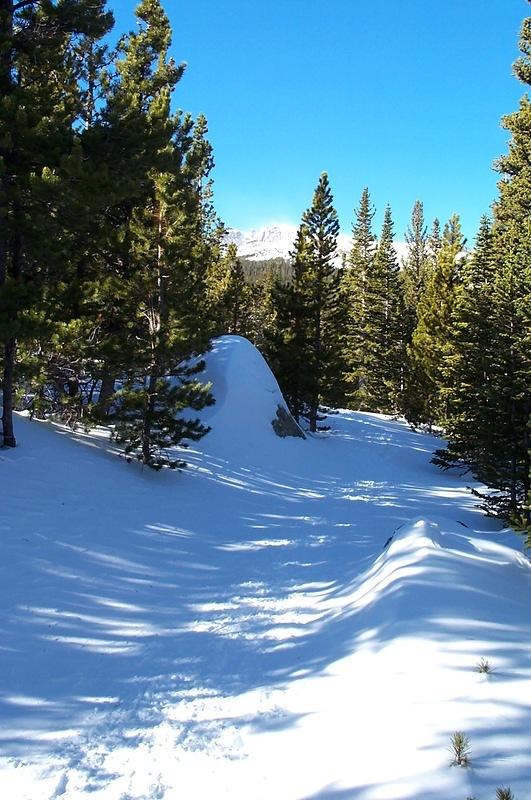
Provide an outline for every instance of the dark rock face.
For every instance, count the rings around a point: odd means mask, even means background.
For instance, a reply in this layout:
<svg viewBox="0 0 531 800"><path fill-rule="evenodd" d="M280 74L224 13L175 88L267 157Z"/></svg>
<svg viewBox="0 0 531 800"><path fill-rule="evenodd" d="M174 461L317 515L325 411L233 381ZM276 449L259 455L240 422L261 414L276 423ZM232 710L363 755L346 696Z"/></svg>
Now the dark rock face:
<svg viewBox="0 0 531 800"><path fill-rule="evenodd" d="M305 439L306 436L293 417L285 407L278 405L277 409L276 418L272 421L272 425L275 432L279 437L284 438L288 436L292 436Z"/></svg>

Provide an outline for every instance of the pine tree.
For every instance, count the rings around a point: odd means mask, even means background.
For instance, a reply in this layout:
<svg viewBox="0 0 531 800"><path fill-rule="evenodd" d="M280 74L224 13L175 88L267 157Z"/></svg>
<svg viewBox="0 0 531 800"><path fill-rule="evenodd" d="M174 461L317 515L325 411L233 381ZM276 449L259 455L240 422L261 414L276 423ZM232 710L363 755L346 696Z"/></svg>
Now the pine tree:
<svg viewBox="0 0 531 800"><path fill-rule="evenodd" d="M492 403L492 384L496 358L494 350L497 346L493 308L493 296L495 284L496 268L493 245L492 222L486 217L482 217L473 255L464 265L460 282L457 288L450 332L450 349L443 365L444 377L442 393L447 410L445 422L445 434L449 441L447 449L437 451L435 462L444 468L460 462L477 472L489 449L490 432L496 427L497 410Z"/></svg>
<svg viewBox="0 0 531 800"><path fill-rule="evenodd" d="M418 303L427 279L429 259L429 243L422 202L417 200L413 207L410 225L404 236L408 247L406 256L403 262L402 280L403 284L403 293L406 315L406 342L409 344L418 321L417 312ZM434 231L436 238L438 226Z"/></svg>
<svg viewBox="0 0 531 800"><path fill-rule="evenodd" d="M168 454L168 447L186 446L186 439L196 440L209 430L196 419L183 419L184 409L198 410L213 400L196 378L204 364L194 358L208 348L209 331L206 325L205 257L206 251L205 171L211 163L210 150L204 137L206 123L199 119L194 135L192 120L170 115L170 96L183 71L166 58L171 36L168 20L157 0L143 0L136 12L142 24L138 33L131 35L123 47L125 56L118 68L126 89L118 98L117 108L124 99L130 104L126 106L144 133L151 156L142 205L134 205L127 228L127 270L122 310L120 340L126 339L120 346L121 370L126 379L115 400L115 439L125 444L126 453L134 455L145 465L158 469L162 466L181 466L183 461Z"/></svg>
<svg viewBox="0 0 531 800"><path fill-rule="evenodd" d="M530 434L529 424L531 409L531 353L530 348L531 310L531 218L522 223L511 223L499 237L495 233L494 244L497 267L493 288L491 314L493 339L491 373L487 401L491 411L491 428L484 427L482 432L488 455L479 461L476 473L487 485L494 488L497 493L485 498L487 509L513 521L520 515L526 516L525 505L530 489Z"/></svg>
<svg viewBox="0 0 531 800"><path fill-rule="evenodd" d="M282 390L284 397L293 416L298 423L309 418L309 403L316 390L315 380L316 368L311 338L311 328L313 277L310 265L309 246L305 228L302 224L298 230L293 250L291 254L293 274L292 280L286 284L276 277L272 289L272 303L274 311L274 324L266 343L265 353Z"/></svg>
<svg viewBox="0 0 531 800"><path fill-rule="evenodd" d="M400 273L394 243L391 209L388 205L385 211L382 231L372 270L368 273L366 326L367 370L367 395L371 410L392 413L397 412L402 389L405 354L405 339L404 308Z"/></svg>
<svg viewBox="0 0 531 800"><path fill-rule="evenodd" d="M409 383L407 388L405 405L407 418L415 424L426 424L431 428L434 423L441 424L445 417L444 368L446 359L450 352L453 307L463 259L461 254L465 245L458 216L454 215L445 226L441 242L441 246L434 269L430 274L419 301L417 312L418 320L409 349Z"/></svg>
<svg viewBox="0 0 531 800"><path fill-rule="evenodd" d="M262 271L261 277L250 282L251 299L248 322L248 337L259 350L266 353L273 336L276 320L275 304L273 298L277 278L282 285L286 286L286 281L282 281L280 277L276 278L273 270Z"/></svg>
<svg viewBox="0 0 531 800"><path fill-rule="evenodd" d="M339 273L334 264L339 226L327 175L323 172L314 193L312 205L303 215L292 255L293 280L286 286L277 281L274 292L276 323L268 355L295 419L307 418L311 431L316 431L320 420L319 407L322 402L329 402L336 392L339 354L336 317L338 305Z"/></svg>
<svg viewBox="0 0 531 800"><path fill-rule="evenodd" d="M253 292L245 277L243 266L237 255L237 249L235 244L230 244L224 256L214 261L207 275L207 290L214 328L216 335L227 334L235 334L247 337L251 334L252 324L251 320L253 299Z"/></svg>
<svg viewBox="0 0 531 800"><path fill-rule="evenodd" d="M427 248L429 260L429 267L432 267L436 263L441 247L441 241L440 222L438 218L435 218L432 224L431 230L427 240Z"/></svg>
<svg viewBox="0 0 531 800"><path fill-rule="evenodd" d="M40 307L42 294L64 276L68 268L68 235L58 235L64 204L61 165L74 146L74 124L79 112L79 93L75 78L73 42L76 35L101 36L111 27L112 17L104 12L104 3L99 0L80 0L76 3L42 3L31 0L1 0L0 9L0 215L3 224L0 239L0 342L2 346L3 445L16 446L12 417L18 346L35 335L38 325L50 332L54 321L46 319Z"/></svg>
<svg viewBox="0 0 531 800"><path fill-rule="evenodd" d="M371 203L369 191L366 187L362 193L359 207L355 212L356 219L352 232L352 246L347 261L342 283L343 302L347 308L342 344L343 348L345 400L348 407L370 410L370 400L367 392L368 372L370 367L367 362L368 353L367 342L368 337L367 324L369 278L374 266L377 247L376 238L372 231L372 222L375 212Z"/></svg>
<svg viewBox="0 0 531 800"><path fill-rule="evenodd" d="M485 453L475 471L496 492L487 498L489 508L507 518L519 519L520 525L529 526L531 518L527 502L530 490L530 430L531 400L529 388L531 384L531 199L531 104L525 95L517 111L503 119L503 125L511 134L508 153L498 160L497 167L502 175L499 185L499 198L494 207L493 248L496 270L489 317L492 321L492 375L489 388L488 404L496 421L489 431L486 426L481 433L486 440ZM523 21L520 37L521 56L514 65L515 74L524 84L531 85L531 17Z"/></svg>
<svg viewBox="0 0 531 800"><path fill-rule="evenodd" d="M511 520L522 530L531 530L530 497L531 483L530 439L531 381L531 105L525 96L517 112L504 118L504 126L512 133L508 153L497 162L502 177L499 183L499 198L494 207L494 219L492 228L486 220L482 221L474 256L465 267L454 310L454 331L451 351L447 359L445 380L446 424L449 441L446 450L437 451L435 461L444 467L461 462L470 467L477 478L489 486L489 492L481 494L484 505L489 512ZM520 45L522 56L515 64L516 76L531 86L531 17L522 26Z"/></svg>

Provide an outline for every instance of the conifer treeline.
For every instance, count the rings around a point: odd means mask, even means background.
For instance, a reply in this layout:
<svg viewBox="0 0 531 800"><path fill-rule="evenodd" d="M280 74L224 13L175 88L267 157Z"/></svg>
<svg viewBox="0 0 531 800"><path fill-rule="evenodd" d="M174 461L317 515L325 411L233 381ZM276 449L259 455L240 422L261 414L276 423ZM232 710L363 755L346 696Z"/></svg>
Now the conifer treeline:
<svg viewBox="0 0 531 800"><path fill-rule="evenodd" d="M127 453L155 468L180 464L166 449L206 433L193 413L213 400L201 380L201 359L214 335L237 332L253 340L267 356L295 417L317 431L324 405L405 415L412 424L443 428L450 443L435 456L441 467L463 464L493 489L486 501L492 511L529 526L530 474L529 462L531 257L531 103L524 97L518 111L504 119L512 138L507 156L499 160L500 192L492 220L483 219L472 255L467 254L457 215L441 229L436 219L429 234L420 200L415 203L406 237L407 254L400 264L395 250L391 209L387 207L379 237L373 231L374 208L366 188L355 212L350 253L341 261L337 254L338 221L327 176L321 175L310 207L303 215L288 268L278 263L261 270L238 259L235 247L224 245L223 228L212 206L210 174L213 163L205 119L171 112L171 97L185 69L169 57L171 27L158 0L140 0L137 31L122 37L114 51L105 42L114 21L101 0L0 0L0 331L4 446L16 445L11 413L16 404L42 417L53 416L67 422L108 422ZM514 68L521 81L531 86L531 20L524 21L521 37L522 57Z"/></svg>

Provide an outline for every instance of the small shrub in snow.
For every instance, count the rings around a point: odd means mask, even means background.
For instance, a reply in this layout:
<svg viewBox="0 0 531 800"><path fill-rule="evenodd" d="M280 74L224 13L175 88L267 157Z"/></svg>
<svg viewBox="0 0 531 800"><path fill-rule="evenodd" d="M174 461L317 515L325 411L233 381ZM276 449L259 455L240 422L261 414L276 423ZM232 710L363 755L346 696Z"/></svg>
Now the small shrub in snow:
<svg viewBox="0 0 531 800"><path fill-rule="evenodd" d="M463 767L467 767L470 763L470 742L467 736L462 731L455 731L451 738L451 745L450 749L453 756L452 765L457 765Z"/></svg>
<svg viewBox="0 0 531 800"><path fill-rule="evenodd" d="M512 791L509 787L498 787L496 790L496 800L515 800L514 795Z"/></svg>
<svg viewBox="0 0 531 800"><path fill-rule="evenodd" d="M490 674L492 673L492 669L488 660L482 657L478 663L477 662L476 668L479 673Z"/></svg>

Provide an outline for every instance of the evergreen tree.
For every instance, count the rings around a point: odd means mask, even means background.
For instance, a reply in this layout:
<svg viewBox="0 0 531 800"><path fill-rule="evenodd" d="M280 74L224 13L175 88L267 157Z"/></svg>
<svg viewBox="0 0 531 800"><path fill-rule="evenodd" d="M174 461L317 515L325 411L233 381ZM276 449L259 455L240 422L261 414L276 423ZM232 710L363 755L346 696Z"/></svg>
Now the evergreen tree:
<svg viewBox="0 0 531 800"><path fill-rule="evenodd" d="M303 215L292 256L293 280L286 286L277 281L274 292L276 323L268 355L291 410L298 422L302 418L308 419L310 431L316 431L320 420L319 407L322 402L329 402L336 390L339 353L337 329L338 298L340 274L334 264L339 226L327 175L323 172L316 188L311 206Z"/></svg>
<svg viewBox="0 0 531 800"><path fill-rule="evenodd" d="M477 477L489 486L491 491L482 499L489 512L512 520L523 530L531 530L530 499L531 322L531 105L525 96L517 112L504 118L504 126L512 133L508 153L497 162L502 177L499 183L500 196L494 207L494 220L492 228L486 220L482 220L474 258L466 265L454 312L454 336L446 367L446 388L448 447L436 454L435 462L445 467L461 462L469 466ZM520 43L522 56L515 64L516 76L531 86L531 18L523 22Z"/></svg>
<svg viewBox="0 0 531 800"><path fill-rule="evenodd" d="M277 278L282 285L286 286L286 281L282 281L280 276L275 278L275 271L264 271L260 278L250 283L251 293L251 301L248 322L248 337L261 352L267 353L269 344L272 340L276 319L275 305L273 297ZM290 266L290 277L291 275L291 264Z"/></svg>
<svg viewBox="0 0 531 800"><path fill-rule="evenodd" d="M237 255L237 249L235 244L230 244L224 256L214 261L207 277L207 288L215 332L218 335L227 333L250 337L252 328L251 318L252 314L253 292L245 277L243 266Z"/></svg>
<svg viewBox="0 0 531 800"><path fill-rule="evenodd" d="M369 191L366 187L362 193L359 207L355 212L356 219L352 231L352 245L347 261L342 283L343 302L347 309L342 341L344 368L344 386L345 400L348 407L370 410L370 403L367 388L369 364L367 363L368 353L367 343L369 334L367 329L368 321L367 315L369 304L368 295L370 278L374 265L377 246L376 238L372 231L372 222L374 215L374 209L371 203Z"/></svg>
<svg viewBox="0 0 531 800"><path fill-rule="evenodd" d="M278 380L289 408L297 423L309 418L309 403L315 392L316 386L315 380L316 368L312 346L310 326L313 308L312 296L313 290L313 278L308 240L305 225L299 227L291 256L293 275L292 279L287 285L276 277L272 289L272 301L274 312L274 324L266 344L265 353Z"/></svg>
<svg viewBox="0 0 531 800"><path fill-rule="evenodd" d="M437 247L436 243L438 236L438 221L436 220L437 226L432 233L431 242L428 238L424 216L423 203L417 199L413 207L410 225L405 235L407 246L407 254L403 262L402 280L403 284L403 294L406 314L405 321L405 327L406 343L410 343L418 321L417 312L418 303L427 279L430 250L434 252ZM429 249L429 245L433 242L435 246Z"/></svg>
<svg viewBox="0 0 531 800"><path fill-rule="evenodd" d="M183 462L166 454L167 448L200 438L207 430L197 419L183 419L182 412L186 409L198 410L211 401L207 386L201 385L196 378L204 364L192 358L208 349L209 331L206 327L205 273L205 220L204 171L210 164L210 151L204 138L205 122L200 119L194 137L192 121L170 115L170 95L182 72L167 56L171 33L167 18L157 0L142 0L136 12L142 24L139 32L130 36L123 46L124 58L118 69L125 83L127 100L134 102L128 108L142 124L153 158L147 173L146 193L141 206L134 205L127 229L127 281L121 312L128 335L120 347L121 372L126 378L115 403L115 438L126 445L126 452L133 454L144 464L157 469L164 465L180 466Z"/></svg>
<svg viewBox="0 0 531 800"><path fill-rule="evenodd" d="M40 307L43 292L65 277L68 267L68 236L56 235L65 206L62 164L74 147L74 125L79 113L79 94L76 82L73 43L77 35L101 36L111 27L112 17L104 12L104 3L99 0L80 0L76 4L64 0L55 5L34 0L2 0L0 7L0 216L2 223L0 238L0 342L2 346L3 442L5 446L16 446L12 417L18 346L35 334L38 324L50 332L54 322L46 318Z"/></svg>
<svg viewBox="0 0 531 800"><path fill-rule="evenodd" d="M450 349L443 366L444 378L442 391L446 408L445 433L449 440L448 449L437 451L435 462L444 467L460 462L472 469L478 469L489 450L489 440L496 423L497 410L492 403L492 385L496 359L494 351L497 345L494 329L493 300L496 272L496 262L494 258L492 224L488 217L482 217L473 255L464 265L460 283L457 288L450 332Z"/></svg>
<svg viewBox="0 0 531 800"><path fill-rule="evenodd" d="M531 408L531 352L529 348L531 323L531 218L524 223L514 223L498 237L495 232L494 244L497 266L493 289L491 314L493 338L491 372L486 407L490 411L491 426L482 428L482 438L486 440L487 457L480 458L475 470L482 481L497 491L485 499L489 510L513 520L525 513L524 506L530 490L530 452L529 423Z"/></svg>
<svg viewBox="0 0 531 800"><path fill-rule="evenodd" d="M431 428L434 423L441 424L445 417L445 394L444 390L445 360L451 351L452 320L453 306L463 260L461 254L465 245L458 216L454 215L445 226L437 261L429 276L419 301L417 312L418 320L408 352L409 356L409 380L406 392L405 406L407 418L415 424L426 424Z"/></svg>
<svg viewBox="0 0 531 800"><path fill-rule="evenodd" d="M435 218L432 224L432 228L427 240L427 246L429 261L428 269L436 263L441 247L441 240L440 223L438 218Z"/></svg>
<svg viewBox="0 0 531 800"><path fill-rule="evenodd" d="M394 246L393 225L390 206L385 211L382 231L374 261L373 267L368 274L367 288L366 336L367 402L370 406L371 410L392 413L398 410L402 387L405 352L404 309L400 273Z"/></svg>

